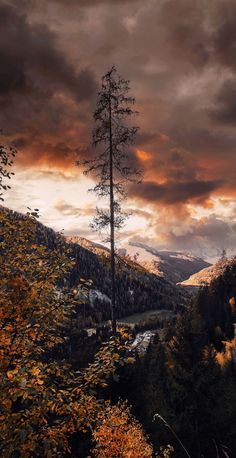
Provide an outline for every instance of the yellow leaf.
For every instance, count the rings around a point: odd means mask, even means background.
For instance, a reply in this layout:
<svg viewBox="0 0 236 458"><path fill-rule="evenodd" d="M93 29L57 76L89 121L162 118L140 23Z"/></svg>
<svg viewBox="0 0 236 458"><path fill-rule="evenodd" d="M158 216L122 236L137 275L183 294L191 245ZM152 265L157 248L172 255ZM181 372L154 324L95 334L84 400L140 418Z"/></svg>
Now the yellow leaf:
<svg viewBox="0 0 236 458"><path fill-rule="evenodd" d="M135 358L131 357L128 357L126 361L128 364L133 364L135 362Z"/></svg>
<svg viewBox="0 0 236 458"><path fill-rule="evenodd" d="M39 375L40 371L41 372L39 368L37 367L33 367L31 371L32 375L37 375L35 376Z"/></svg>
<svg viewBox="0 0 236 458"><path fill-rule="evenodd" d="M14 373L12 371L8 371L7 374L8 379L11 380L14 378Z"/></svg>

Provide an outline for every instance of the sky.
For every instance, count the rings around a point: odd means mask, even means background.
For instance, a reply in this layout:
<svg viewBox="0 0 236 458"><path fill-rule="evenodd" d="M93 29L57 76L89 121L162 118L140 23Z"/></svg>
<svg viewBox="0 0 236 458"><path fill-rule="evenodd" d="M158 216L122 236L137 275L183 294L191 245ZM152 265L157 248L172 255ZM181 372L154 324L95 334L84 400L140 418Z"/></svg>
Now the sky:
<svg viewBox="0 0 236 458"><path fill-rule="evenodd" d="M99 235L92 233L89 224L98 203L95 196L86 191L93 186L92 177L86 178L74 161L92 155L91 134L93 126L93 116L102 75L114 64L120 74L129 81L139 114L135 121L140 127L135 146L130 153L144 173L142 184L128 185L128 198L124 206L133 213L120 235L120 242L139 241L161 249L186 251L209 259L217 258L224 248L230 254L236 252L236 47L236 0L109 0L0 0L0 127L4 133L3 142L13 142L19 151L14 166L15 176L12 180L12 189L6 194L5 205L18 211L27 212L27 207L39 208L42 222L69 235L78 235L99 241Z"/></svg>

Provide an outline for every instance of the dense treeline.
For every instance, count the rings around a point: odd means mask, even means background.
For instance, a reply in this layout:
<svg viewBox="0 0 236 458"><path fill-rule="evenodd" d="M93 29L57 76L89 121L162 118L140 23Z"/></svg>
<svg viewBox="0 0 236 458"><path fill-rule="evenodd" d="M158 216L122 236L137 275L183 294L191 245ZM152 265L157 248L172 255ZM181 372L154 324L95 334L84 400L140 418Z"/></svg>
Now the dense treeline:
<svg viewBox="0 0 236 458"><path fill-rule="evenodd" d="M120 260L117 264L116 286L117 294L117 318L122 317L133 313L140 312L150 309L160 309L164 308L176 311L181 310L186 300L180 288L177 288L162 278L149 273L132 262L126 263ZM105 295L101 298L97 297L92 305L88 303L77 307L84 319L81 321L81 325L87 324L93 324L110 318L110 308L108 299L110 296L111 287L110 278L110 264L105 256L102 258L77 244L65 242L65 250L69 249L71 253L71 257L75 260L75 264L71 270L67 283L70 288L77 286L82 278L92 281L92 288L98 290ZM38 222L36 234L36 242L47 246L51 250L56 249L57 242L56 233L51 229ZM8 217L14 219L24 218L22 214L5 209L8 213ZM65 279L61 279L59 286L63 285Z"/></svg>
<svg viewBox="0 0 236 458"><path fill-rule="evenodd" d="M115 393L117 388L119 395L127 396L134 406L134 410L146 429L155 445L159 443L173 444L175 449L174 457L186 457L186 452L180 444L179 439L183 444L191 457L234 457L236 452L236 338L232 338L236 317L235 302L236 284L235 280L236 264L234 260L224 272L221 277L217 278L209 287L200 292L199 296L188 311L180 318L175 326L167 331L165 341L160 342L158 338L152 343L144 357L139 357L132 371L124 371L121 384L113 389ZM178 436L179 440L175 438L174 433Z"/></svg>
<svg viewBox="0 0 236 458"><path fill-rule="evenodd" d="M234 333L235 311L236 285L236 258L235 258L228 261L224 270L223 273L212 281L208 288L204 288L199 292L198 304L199 310L205 321L208 335L210 339L218 349L222 349L222 341L233 338Z"/></svg>

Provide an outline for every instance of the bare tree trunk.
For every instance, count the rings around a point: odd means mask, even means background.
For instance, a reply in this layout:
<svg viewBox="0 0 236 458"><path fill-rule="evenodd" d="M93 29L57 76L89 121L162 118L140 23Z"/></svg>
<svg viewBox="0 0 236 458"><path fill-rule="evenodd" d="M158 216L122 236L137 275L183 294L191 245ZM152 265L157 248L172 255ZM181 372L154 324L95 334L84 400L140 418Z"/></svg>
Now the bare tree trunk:
<svg viewBox="0 0 236 458"><path fill-rule="evenodd" d="M113 177L113 155L112 132L112 124L111 101L111 93L109 90L109 143L110 149L109 147L110 154L109 158L110 162L110 241L111 263L111 311L112 331L115 335L116 331L116 314L115 308L116 306L115 301L116 297L115 292L115 246L114 223L114 200Z"/></svg>

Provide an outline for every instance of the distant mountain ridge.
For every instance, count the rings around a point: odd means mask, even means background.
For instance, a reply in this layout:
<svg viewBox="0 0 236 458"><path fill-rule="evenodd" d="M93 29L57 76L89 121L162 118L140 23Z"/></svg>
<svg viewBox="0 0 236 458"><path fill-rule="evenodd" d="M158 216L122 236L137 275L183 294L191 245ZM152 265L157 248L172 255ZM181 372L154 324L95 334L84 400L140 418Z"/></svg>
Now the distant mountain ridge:
<svg viewBox="0 0 236 458"><path fill-rule="evenodd" d="M176 312L181 310L186 303L187 299L186 295L181 288L171 284L163 278L149 272L136 263L130 260L116 259L117 317L124 317L139 312L143 312L147 310L158 310L162 309L171 310ZM71 256L75 261L75 265L70 273L68 287L73 288L80 283L81 278L92 281L92 288L95 294L92 294L92 300L85 304L78 301L78 309L81 310L81 318L83 315L83 322L90 325L106 320L110 318L110 311L109 300L111 288L110 271L110 263L106 261L109 256L109 250L97 244L92 244L93 250L91 250L91 242L83 240L83 247L82 240L77 238L64 238L65 251L71 250ZM36 222L36 240L34 242L48 247L49 251L54 249L57 245L57 239L56 234L52 229L45 226L41 222ZM7 218L17 221L19 219L28 219L27 215L23 215L2 207Z"/></svg>
<svg viewBox="0 0 236 458"><path fill-rule="evenodd" d="M131 242L126 246L119 250L120 254L133 258L150 272L161 277L174 284L184 281L191 275L211 265L209 263L198 257L182 252L157 250L145 244L137 242Z"/></svg>
<svg viewBox="0 0 236 458"><path fill-rule="evenodd" d="M189 278L179 283L182 286L188 288L198 289L202 286L206 286L211 284L214 280L221 276L227 269L232 267L236 262L236 257L226 259L222 259L218 261L213 265L211 265L190 276Z"/></svg>
<svg viewBox="0 0 236 458"><path fill-rule="evenodd" d="M162 278L173 284L176 284L189 278L189 276L201 270L210 266L211 264L198 257L182 252L156 250L156 249L142 243L136 242L130 242L122 246L117 251L119 256L123 258L128 259L135 264L140 265L150 273ZM67 237L68 241L78 244L98 255L109 256L109 249L100 244L91 241L85 238L77 236Z"/></svg>

